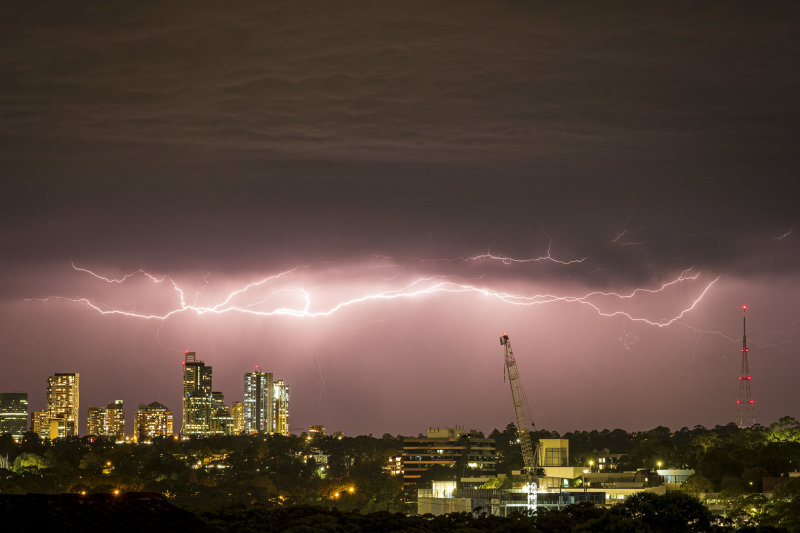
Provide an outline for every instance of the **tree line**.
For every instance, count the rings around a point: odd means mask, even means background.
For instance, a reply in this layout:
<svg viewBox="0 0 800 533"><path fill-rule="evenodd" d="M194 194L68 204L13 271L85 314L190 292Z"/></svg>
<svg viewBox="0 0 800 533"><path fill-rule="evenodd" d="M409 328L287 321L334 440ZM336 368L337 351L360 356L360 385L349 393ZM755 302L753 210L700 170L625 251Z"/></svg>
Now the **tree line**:
<svg viewBox="0 0 800 533"><path fill-rule="evenodd" d="M226 509L273 509L300 505L334 507L342 511L413 513L403 497L401 476L391 476L385 468L389 459L402 453L403 437L386 434L381 438L316 436L310 440L304 436L261 435L212 437L186 440L159 438L148 444L117 444L100 437L74 437L45 442L30 432L18 444L8 435L0 436L0 493L75 493L152 492L164 494L170 502L194 512L222 512ZM690 497L713 493L729 504L738 525L781 524L797 514L797 482L788 480L800 463L800 422L789 416L769 425L742 429L733 424L708 428L697 426L673 431L661 426L642 432L611 430L574 431L562 434L543 430L531 432L532 438L565 438L570 440L570 462L575 466L584 466L605 451L625 454L620 461L620 469L654 468L659 461L663 468L695 469L695 473L683 486L683 493ZM508 473L523 466L515 425L510 424L504 429L491 431L497 450L497 473ZM443 472L451 478L470 473L463 463ZM775 497L768 501L761 492L774 486ZM326 456L327 462L317 462L320 453ZM424 476L425 483L435 475Z"/></svg>

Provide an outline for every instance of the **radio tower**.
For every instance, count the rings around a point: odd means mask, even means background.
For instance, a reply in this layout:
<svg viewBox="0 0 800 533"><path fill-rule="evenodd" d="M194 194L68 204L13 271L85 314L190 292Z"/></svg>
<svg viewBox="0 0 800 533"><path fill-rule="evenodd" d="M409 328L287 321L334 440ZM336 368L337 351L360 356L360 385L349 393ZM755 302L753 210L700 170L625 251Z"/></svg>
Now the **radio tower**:
<svg viewBox="0 0 800 533"><path fill-rule="evenodd" d="M738 425L741 429L755 425L754 402L751 395L751 376L749 371L748 356L749 350L747 346L746 335L746 315L747 305L742 305L743 315L743 332L741 368L739 379L740 383L739 388L739 393L737 401L738 419Z"/></svg>

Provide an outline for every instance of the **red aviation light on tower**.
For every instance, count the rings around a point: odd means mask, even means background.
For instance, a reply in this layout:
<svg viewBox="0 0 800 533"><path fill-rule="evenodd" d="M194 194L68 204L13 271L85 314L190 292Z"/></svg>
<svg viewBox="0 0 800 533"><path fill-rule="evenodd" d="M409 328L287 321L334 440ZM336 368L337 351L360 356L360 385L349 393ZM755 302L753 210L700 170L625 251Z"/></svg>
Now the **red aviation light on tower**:
<svg viewBox="0 0 800 533"><path fill-rule="evenodd" d="M737 401L737 425L741 428L751 427L755 425L754 401L751 395L751 376L748 358L749 350L747 342L746 327L746 316L747 304L741 305L742 313L742 333L741 356L741 368L739 374L739 393Z"/></svg>

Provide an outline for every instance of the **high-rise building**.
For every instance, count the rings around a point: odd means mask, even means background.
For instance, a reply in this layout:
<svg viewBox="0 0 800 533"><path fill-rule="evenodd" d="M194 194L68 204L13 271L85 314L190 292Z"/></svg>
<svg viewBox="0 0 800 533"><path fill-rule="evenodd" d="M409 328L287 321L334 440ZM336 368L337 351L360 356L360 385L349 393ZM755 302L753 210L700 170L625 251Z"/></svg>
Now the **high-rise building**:
<svg viewBox="0 0 800 533"><path fill-rule="evenodd" d="M233 428L232 430L234 435L239 435L245 431L244 417L244 413L243 402L235 401L231 403L230 409L230 413L233 420Z"/></svg>
<svg viewBox="0 0 800 533"><path fill-rule="evenodd" d="M21 440L24 434L27 430L28 422L28 397L27 393L0 393L0 434L10 434L15 440Z"/></svg>
<svg viewBox="0 0 800 533"><path fill-rule="evenodd" d="M139 442L149 440L155 437L163 437L172 436L173 432L173 413L164 405L154 401L149 404L140 404L137 412L134 417L134 438Z"/></svg>
<svg viewBox="0 0 800 533"><path fill-rule="evenodd" d="M247 434L271 432L272 424L272 374L256 371L244 374L244 399L243 403L244 413L244 429Z"/></svg>
<svg viewBox="0 0 800 533"><path fill-rule="evenodd" d="M210 435L234 435L234 420L229 407L224 402L224 394L220 391L212 391L212 407L210 423Z"/></svg>
<svg viewBox="0 0 800 533"><path fill-rule="evenodd" d="M87 434L112 438L117 441L124 440L125 436L124 431L124 413L122 400L116 400L115 402L108 404L106 408L96 407L89 407L87 421Z"/></svg>
<svg viewBox="0 0 800 533"><path fill-rule="evenodd" d="M87 435L96 436L100 436L102 431L105 426L106 410L105 408L90 406L87 411Z"/></svg>
<svg viewBox="0 0 800 533"><path fill-rule="evenodd" d="M210 430L213 400L212 395L212 367L206 365L201 361L197 361L195 352L186 351L185 355L183 379L183 417L181 433L187 436L206 436L210 434Z"/></svg>
<svg viewBox="0 0 800 533"><path fill-rule="evenodd" d="M273 423L271 432L289 436L289 388L283 380L278 380L274 383L273 390L273 412L272 419Z"/></svg>
<svg viewBox="0 0 800 533"><path fill-rule="evenodd" d="M115 438L115 440L120 441L125 439L125 418L122 400L115 400L114 402L107 405L107 424L106 428L108 436Z"/></svg>
<svg viewBox="0 0 800 533"><path fill-rule="evenodd" d="M47 408L51 423L50 434L51 438L71 436L77 436L79 424L79 373L57 373L48 377L47 396Z"/></svg>
<svg viewBox="0 0 800 533"><path fill-rule="evenodd" d="M244 374L244 428L246 433L279 433L285 435L289 435L289 388L283 380L273 380L273 374L257 371Z"/></svg>

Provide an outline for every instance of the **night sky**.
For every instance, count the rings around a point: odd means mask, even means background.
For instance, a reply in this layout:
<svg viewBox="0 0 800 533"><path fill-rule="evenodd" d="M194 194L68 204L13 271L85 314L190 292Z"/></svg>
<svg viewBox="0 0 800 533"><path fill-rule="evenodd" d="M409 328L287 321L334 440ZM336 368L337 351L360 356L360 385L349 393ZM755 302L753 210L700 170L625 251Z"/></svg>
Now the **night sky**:
<svg viewBox="0 0 800 533"><path fill-rule="evenodd" d="M748 343L757 421L766 425L784 415L799 416L800 328L800 96L798 2L358 2L244 2L233 5L186 3L19 3L5 7L0 22L0 185L0 391L28 391L32 410L44 408L46 377L56 372L81 372L81 432L88 407L123 399L129 420L138 404L159 400L180 416L181 362L186 348L213 367L215 389L224 391L228 402L242 399L242 375L257 365L285 380L291 388L290 427L297 434L313 423L350 434L416 434L431 426L459 426L489 431L513 420L513 410L498 336L509 333L536 428L555 430L711 426L736 420L743 303L748 304Z"/></svg>

